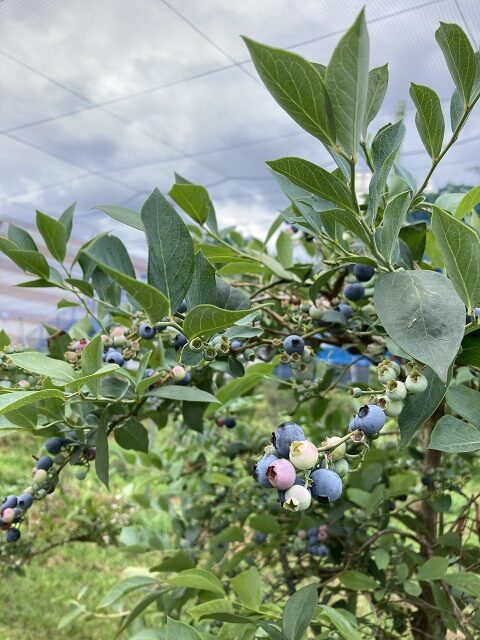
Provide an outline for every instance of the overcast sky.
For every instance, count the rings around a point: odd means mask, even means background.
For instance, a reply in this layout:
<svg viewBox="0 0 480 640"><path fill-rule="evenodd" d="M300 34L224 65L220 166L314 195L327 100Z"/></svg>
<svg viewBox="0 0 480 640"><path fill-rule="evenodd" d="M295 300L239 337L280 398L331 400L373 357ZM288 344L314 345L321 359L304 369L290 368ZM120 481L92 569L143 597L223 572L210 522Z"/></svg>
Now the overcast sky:
<svg viewBox="0 0 480 640"><path fill-rule="evenodd" d="M410 80L434 87L444 102L446 118L452 85L434 34L439 21L458 22L468 31L476 48L480 37L480 1L472 0L216 0L0 0L0 129L3 136L0 159L0 218L33 223L35 207L55 215L73 201L79 202L75 233L79 240L115 226L107 216L90 208L99 203L122 204L138 210L146 196L156 185L166 192L172 184L174 171L209 187L222 225L235 224L252 233L266 228L285 201L263 165L266 160L294 154L320 163L329 161L319 142L306 135L276 104L258 80L239 33L267 43L292 49L312 60L326 63L341 32L351 24L362 5L366 3L371 39L371 67L390 62L390 86L381 115L374 123L374 130L391 119L401 100L407 100L406 124L409 130L403 150L405 163L420 179L429 165L413 123L413 110L407 94ZM480 135L480 118L476 114L462 133L462 144L450 153L434 179L435 188L449 182L479 183L478 139ZM138 246L135 231L129 241Z"/></svg>

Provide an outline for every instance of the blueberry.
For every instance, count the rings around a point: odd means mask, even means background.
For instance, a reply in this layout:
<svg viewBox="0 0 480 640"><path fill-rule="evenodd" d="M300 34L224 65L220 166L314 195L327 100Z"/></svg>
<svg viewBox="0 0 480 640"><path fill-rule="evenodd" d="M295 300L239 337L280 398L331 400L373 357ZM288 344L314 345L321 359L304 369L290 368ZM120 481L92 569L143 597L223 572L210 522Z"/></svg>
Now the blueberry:
<svg viewBox="0 0 480 640"><path fill-rule="evenodd" d="M318 527L312 527L307 530L307 537L309 538L316 539L318 532Z"/></svg>
<svg viewBox="0 0 480 640"><path fill-rule="evenodd" d="M289 354L298 353L302 353L305 346L304 339L297 335L293 334L284 339L283 346L285 351Z"/></svg>
<svg viewBox="0 0 480 640"><path fill-rule="evenodd" d="M8 508L13 508L17 506L18 500L17 502L17 498L15 495L11 495L7 497L6 497L4 501L1 505L0 507L0 511L4 512L3 511Z"/></svg>
<svg viewBox="0 0 480 640"><path fill-rule="evenodd" d="M313 472L310 477L312 481L311 489L312 495L319 503L328 503L336 501L342 495L342 482L340 476L333 471L326 469L318 469Z"/></svg>
<svg viewBox="0 0 480 640"><path fill-rule="evenodd" d="M180 350L183 346L185 346L188 342L187 338L181 333L179 333L175 336L173 344L176 351Z"/></svg>
<svg viewBox="0 0 480 640"><path fill-rule="evenodd" d="M255 466L253 472L253 477L263 486L272 490L273 486L267 478L266 473L269 466L279 458L272 454L264 455L260 460Z"/></svg>
<svg viewBox="0 0 480 640"><path fill-rule="evenodd" d="M52 437L47 440L45 444L45 447L49 454L56 455L60 452L63 445L63 439L58 437Z"/></svg>
<svg viewBox="0 0 480 640"><path fill-rule="evenodd" d="M285 495L287 491L288 490L278 490L278 502L282 507L285 501ZM293 486L304 486L305 484L305 480L298 476L296 478Z"/></svg>
<svg viewBox="0 0 480 640"><path fill-rule="evenodd" d="M433 478L430 476L423 476L421 479L422 484L425 486L431 486L433 483Z"/></svg>
<svg viewBox="0 0 480 640"><path fill-rule="evenodd" d="M327 557L329 554L329 550L327 546L325 545L315 545L310 549L310 553L315 556L322 557Z"/></svg>
<svg viewBox="0 0 480 640"><path fill-rule="evenodd" d="M254 540L256 544L263 544L265 543L267 539L267 535L263 533L259 532L257 532L254 537Z"/></svg>
<svg viewBox="0 0 480 640"><path fill-rule="evenodd" d="M311 503L311 492L304 486L294 485L285 491L285 498L283 506L286 510L297 512L307 510Z"/></svg>
<svg viewBox="0 0 480 640"><path fill-rule="evenodd" d="M365 292L364 288L361 284L357 283L353 283L346 286L344 290L344 295L347 299L355 302L359 300L364 296Z"/></svg>
<svg viewBox="0 0 480 640"><path fill-rule="evenodd" d="M6 541L9 542L16 542L20 537L20 530L16 528L12 528L7 530L6 535Z"/></svg>
<svg viewBox="0 0 480 640"><path fill-rule="evenodd" d="M221 427L225 425L225 419L223 417L219 417L215 419L216 425Z"/></svg>
<svg viewBox="0 0 480 640"><path fill-rule="evenodd" d="M282 490L286 490L293 486L296 478L296 470L292 463L288 460L282 458L275 461L267 468L266 477L275 488Z"/></svg>
<svg viewBox="0 0 480 640"><path fill-rule="evenodd" d="M52 466L53 465L53 461L51 457L49 456L42 456L42 457L38 459L35 465L36 469L48 471Z"/></svg>
<svg viewBox="0 0 480 640"><path fill-rule="evenodd" d="M288 458L290 451L290 446L293 441L302 441L306 440L305 434L300 426L293 422L286 422L279 425L272 434L272 443L278 453L281 457Z"/></svg>
<svg viewBox="0 0 480 640"><path fill-rule="evenodd" d="M240 349L243 345L242 341L237 339L233 339L230 345L230 346L232 350L236 350Z"/></svg>
<svg viewBox="0 0 480 640"><path fill-rule="evenodd" d="M360 264L356 264L353 269L353 273L356 279L361 282L367 282L372 278L375 273L375 269L370 265Z"/></svg>
<svg viewBox="0 0 480 640"><path fill-rule="evenodd" d="M119 365L119 366L123 366L124 362L124 358L122 354L114 349L110 349L105 356L105 362L107 363L111 363Z"/></svg>
<svg viewBox="0 0 480 640"><path fill-rule="evenodd" d="M31 507L33 503L33 496L28 493L24 493L26 494L21 494L18 498L18 506L23 509L27 509Z"/></svg>
<svg viewBox="0 0 480 640"><path fill-rule="evenodd" d="M177 313L184 314L187 310L187 305L185 299L180 305L177 310Z"/></svg>
<svg viewBox="0 0 480 640"><path fill-rule="evenodd" d="M351 423L350 430L358 429L368 435L373 435L378 433L384 426L386 419L385 413L378 405L372 404L361 406Z"/></svg>
<svg viewBox="0 0 480 640"><path fill-rule="evenodd" d="M352 307L349 304L341 302L337 307L337 311L343 314L345 318L349 318L352 317L353 313Z"/></svg>
<svg viewBox="0 0 480 640"><path fill-rule="evenodd" d="M176 385L182 386L186 386L192 382L192 378L191 373L187 371L184 376L182 380L180 381L175 382Z"/></svg>
<svg viewBox="0 0 480 640"><path fill-rule="evenodd" d="M144 322L139 325L138 329L138 333L140 337L146 340L152 340L155 336L156 332L154 327L151 326L147 323Z"/></svg>
<svg viewBox="0 0 480 640"><path fill-rule="evenodd" d="M235 418L231 417L224 419L224 425L228 428L230 429L235 427L236 426L236 422Z"/></svg>

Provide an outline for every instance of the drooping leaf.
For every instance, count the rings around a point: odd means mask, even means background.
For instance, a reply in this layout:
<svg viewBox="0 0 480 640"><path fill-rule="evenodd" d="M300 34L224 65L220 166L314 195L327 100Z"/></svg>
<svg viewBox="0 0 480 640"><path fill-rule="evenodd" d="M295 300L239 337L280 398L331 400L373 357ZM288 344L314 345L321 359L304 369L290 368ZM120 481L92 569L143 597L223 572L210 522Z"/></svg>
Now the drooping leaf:
<svg viewBox="0 0 480 640"><path fill-rule="evenodd" d="M332 104L335 120L337 140L340 145L349 156L356 157L361 134L364 125L369 75L369 40L365 18L365 13L363 8L356 20L339 41L332 55L326 71L325 84Z"/></svg>
<svg viewBox="0 0 480 640"><path fill-rule="evenodd" d="M140 213L125 207L105 205L98 205L94 208L101 210L112 218L120 222L143 232L144 228Z"/></svg>
<svg viewBox="0 0 480 640"><path fill-rule="evenodd" d="M372 142L371 152L374 170L369 187L369 198L366 218L369 224L373 224L375 219L380 201L384 193L386 187L387 179L395 161L399 149L405 134L405 128L402 122L399 122L387 125L378 132Z"/></svg>
<svg viewBox="0 0 480 640"><path fill-rule="evenodd" d="M435 34L436 39L443 52L449 71L456 86L463 99L463 104L466 106L469 102L476 75L476 64L475 55L471 44L468 38L459 25L446 23L441 22Z"/></svg>
<svg viewBox="0 0 480 640"><path fill-rule="evenodd" d="M20 249L14 242L6 238L0 237L0 251L3 253L22 269L24 272L36 275L45 280L49 280L50 268L45 258L41 253L37 251Z"/></svg>
<svg viewBox="0 0 480 640"><path fill-rule="evenodd" d="M32 251L37 252L38 248L34 240L30 234L25 230L19 227L12 223L9 223L7 230L8 239L15 244L19 248L23 249L27 251Z"/></svg>
<svg viewBox="0 0 480 640"><path fill-rule="evenodd" d="M71 365L64 361L48 357L45 354L33 351L26 351L21 353L8 354L9 356L17 366L28 371L51 379L54 385L60 386L64 386L75 381L76 377L75 371Z"/></svg>
<svg viewBox="0 0 480 640"><path fill-rule="evenodd" d="M434 90L426 86L411 83L410 91L410 95L417 109L415 121L421 139L430 157L435 160L439 157L442 148L445 126L443 114L439 97Z"/></svg>
<svg viewBox="0 0 480 640"><path fill-rule="evenodd" d="M374 292L374 302L380 321L396 344L412 357L431 367L443 382L447 380L449 367L456 356L462 340L464 331L464 306L450 281L441 274L433 271L400 271L381 275L377 281Z"/></svg>
<svg viewBox="0 0 480 640"><path fill-rule="evenodd" d="M141 214L149 250L148 275L149 283L161 291L169 301L171 310L175 311L183 301L189 289L193 274L194 260L193 241L187 228L180 216L156 188L142 207Z"/></svg>
<svg viewBox="0 0 480 640"><path fill-rule="evenodd" d="M285 176L296 185L304 189L310 193L317 195L349 211L356 213L356 209L350 192L345 183L333 174L318 166L304 159L292 157L287 157L266 163L274 171Z"/></svg>
<svg viewBox="0 0 480 640"><path fill-rule="evenodd" d="M468 311L472 312L474 308L480 304L480 243L477 233L463 223L434 205L432 217L432 230L439 246L442 254L448 277L452 282L457 292L465 303Z"/></svg>
<svg viewBox="0 0 480 640"><path fill-rule="evenodd" d="M335 142L335 128L331 105L321 73L314 65L295 53L267 46L247 38L243 38L248 48L254 64L261 79L275 100L301 127L327 145Z"/></svg>

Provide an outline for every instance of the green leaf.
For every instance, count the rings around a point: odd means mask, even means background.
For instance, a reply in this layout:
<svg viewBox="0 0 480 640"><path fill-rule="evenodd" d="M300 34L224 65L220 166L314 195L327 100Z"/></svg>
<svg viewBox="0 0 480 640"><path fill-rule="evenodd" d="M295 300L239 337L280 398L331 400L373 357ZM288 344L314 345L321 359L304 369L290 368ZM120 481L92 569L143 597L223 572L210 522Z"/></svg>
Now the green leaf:
<svg viewBox="0 0 480 640"><path fill-rule="evenodd" d="M387 568L390 562L390 555L388 551L380 547L373 551L372 556L378 569L383 570Z"/></svg>
<svg viewBox="0 0 480 640"><path fill-rule="evenodd" d="M469 314L480 302L480 242L477 234L463 223L434 205L432 217L432 230L440 248L448 276L455 288L467 307Z"/></svg>
<svg viewBox="0 0 480 640"><path fill-rule="evenodd" d="M417 109L415 121L420 137L430 157L434 160L438 159L441 152L443 143L445 126L443 114L439 97L434 90L426 86L411 83L410 90L410 95Z"/></svg>
<svg viewBox="0 0 480 640"><path fill-rule="evenodd" d="M379 229L378 240L378 247L382 255L389 261L391 261L400 231L405 220L407 211L410 203L410 192L406 191L396 195L393 199L388 202L384 212L382 225Z"/></svg>
<svg viewBox="0 0 480 640"><path fill-rule="evenodd" d="M288 268L293 265L293 244L291 236L284 232L282 232L278 235L276 243L277 259L283 267Z"/></svg>
<svg viewBox="0 0 480 640"><path fill-rule="evenodd" d="M254 64L261 79L277 103L306 131L327 145L335 143L335 128L331 105L321 73L314 65L295 53L267 46L244 37L245 42L248 48Z"/></svg>
<svg viewBox="0 0 480 640"><path fill-rule="evenodd" d="M115 440L122 449L140 451L146 453L148 452L149 440L147 430L141 422L132 418L120 427L115 428L113 432Z"/></svg>
<svg viewBox="0 0 480 640"><path fill-rule="evenodd" d="M417 223L415 224L407 225L400 230L399 237L409 247L413 260L421 262L425 252L426 238L426 223Z"/></svg>
<svg viewBox="0 0 480 640"><path fill-rule="evenodd" d="M248 310L251 304L249 295L240 289L241 288L231 286L228 282L217 276L215 279L216 292L215 290L215 300L214 305L222 309L231 310Z"/></svg>
<svg viewBox="0 0 480 640"><path fill-rule="evenodd" d="M205 187L193 184L174 184L169 194L174 201L195 221L201 225L205 223L211 210L213 207L208 192Z"/></svg>
<svg viewBox="0 0 480 640"><path fill-rule="evenodd" d="M451 126L452 132L456 130L461 120L464 115L464 106L462 94L456 88L452 95L450 105L450 116Z"/></svg>
<svg viewBox="0 0 480 640"><path fill-rule="evenodd" d="M64 394L60 391L56 389L44 389L40 391L16 391L0 394L0 415L21 409L22 407L48 399L56 398L60 400L64 400Z"/></svg>
<svg viewBox="0 0 480 640"><path fill-rule="evenodd" d="M453 572L444 576L443 580L457 589L468 593L476 598L480 598L480 576L470 572Z"/></svg>
<svg viewBox="0 0 480 640"><path fill-rule="evenodd" d="M201 640L201 637L197 631L192 627L183 622L167 617L166 640Z"/></svg>
<svg viewBox="0 0 480 640"><path fill-rule="evenodd" d="M225 598L216 599L210 600L189 608L187 613L196 620L207 619L214 619L219 621L238 622L244 623L248 619L234 614L234 610L231 602Z"/></svg>
<svg viewBox="0 0 480 640"><path fill-rule="evenodd" d="M249 315L254 311L261 309L263 307L258 307L255 309L249 309L234 311L225 310L212 305L202 304L189 311L184 319L183 329L185 336L190 340L198 336L210 336L219 331L229 327L239 320Z"/></svg>
<svg viewBox="0 0 480 640"><path fill-rule="evenodd" d="M89 342L82 351L81 358L81 370L83 376L89 376L93 373L97 372L102 366L103 342L100 335L98 335ZM86 384L93 395L98 396L100 391L100 381L97 379L93 379Z"/></svg>
<svg viewBox="0 0 480 640"><path fill-rule="evenodd" d="M284 279L288 281L301 282L300 278L294 273L285 269L280 263L271 256L266 253L257 252L250 249L251 256L252 254L252 259L256 260L266 267L270 272L276 275L280 278Z"/></svg>
<svg viewBox="0 0 480 640"><path fill-rule="evenodd" d="M159 290L144 282L136 279L129 257L123 254L124 246L115 236L101 236L100 238L88 246L84 253L103 271L113 278L144 310L152 323L162 321L168 312L169 308L168 300Z"/></svg>
<svg viewBox="0 0 480 640"><path fill-rule="evenodd" d="M4 347L10 345L11 341L7 333L6 333L4 329L0 329L0 350L3 350Z"/></svg>
<svg viewBox="0 0 480 640"><path fill-rule="evenodd" d="M395 161L396 157L405 134L405 128L402 122L399 122L387 125L378 132L372 142L371 152L374 170L369 187L369 196L368 207L366 216L367 222L371 225L374 223L380 201L386 188L387 179Z"/></svg>
<svg viewBox="0 0 480 640"><path fill-rule="evenodd" d="M37 210L36 215L36 224L46 244L48 249L53 257L60 262L63 262L66 254L67 232L63 224L51 217Z"/></svg>
<svg viewBox="0 0 480 640"><path fill-rule="evenodd" d="M335 119L337 139L340 145L349 156L357 157L358 146L365 118L369 73L369 39L365 19L365 13L363 9L353 24L338 42L327 67L325 83L332 105Z"/></svg>
<svg viewBox="0 0 480 640"><path fill-rule="evenodd" d="M310 299L314 302L322 289L327 286L330 280L338 271L340 267L334 267L336 268L329 269L319 274L309 289L309 293Z"/></svg>
<svg viewBox="0 0 480 640"><path fill-rule="evenodd" d="M192 280L194 265L194 259L193 242L186 226L175 210L156 188L142 207L141 216L144 226L149 251L148 268L148 277L149 283L161 291L169 301L171 310L175 311L180 305L186 296Z"/></svg>
<svg viewBox="0 0 480 640"><path fill-rule="evenodd" d="M68 241L70 237L72 229L73 223L73 217L76 204L75 202L65 209L62 213L59 218L59 222L64 226L66 233L66 240Z"/></svg>
<svg viewBox="0 0 480 640"><path fill-rule="evenodd" d="M356 209L350 192L347 186L338 177L322 168L304 159L292 157L287 157L276 160L267 162L267 165L274 171L286 177L296 185L337 205L356 214Z"/></svg>
<svg viewBox="0 0 480 640"><path fill-rule="evenodd" d="M250 567L250 568L231 579L231 586L242 602L245 607L258 611L262 603L262 585L259 572L255 567Z"/></svg>
<svg viewBox="0 0 480 640"><path fill-rule="evenodd" d="M308 628L315 612L318 600L318 584L312 584L298 590L287 600L282 617L282 630L286 640L301 640Z"/></svg>
<svg viewBox="0 0 480 640"><path fill-rule="evenodd" d="M388 64L370 70L368 76L368 85L366 103L365 115L362 135L365 140L367 137L367 130L368 126L378 113L383 102L386 92L388 84Z"/></svg>
<svg viewBox="0 0 480 640"><path fill-rule="evenodd" d="M209 393L195 387L185 386L169 385L160 387L148 392L147 395L157 397L179 401L196 402L221 403L216 397Z"/></svg>
<svg viewBox="0 0 480 640"><path fill-rule="evenodd" d="M449 562L447 558L434 556L423 563L419 568L417 574L417 579L425 581L442 579L449 567Z"/></svg>
<svg viewBox="0 0 480 640"><path fill-rule="evenodd" d="M462 350L456 360L456 364L462 364L475 367L480 369L480 332L476 331L465 336L462 342Z"/></svg>
<svg viewBox="0 0 480 640"><path fill-rule="evenodd" d="M268 513L264 513L260 515L251 515L248 521L249 526L257 531L267 534L276 534L278 531L279 523L277 519L272 515Z"/></svg>
<svg viewBox="0 0 480 640"><path fill-rule="evenodd" d="M399 271L394 273L382 274L376 282L374 293L374 304L381 323L395 343L409 355L432 368L442 381L446 382L450 365L456 356L462 340L464 331L464 306L450 281L441 274L433 271Z"/></svg>
<svg viewBox="0 0 480 640"><path fill-rule="evenodd" d="M128 208L118 206L102 205L98 205L94 208L101 210L112 218L122 223L141 231L144 231L143 223L139 213Z"/></svg>
<svg viewBox="0 0 480 640"><path fill-rule="evenodd" d="M400 446L402 449L406 447L417 430L425 421L429 419L445 396L448 384L442 382L432 369L427 368L424 372L428 382L428 386L425 392L421 394L416 394L408 395L404 402L403 408L398 420L401 435Z"/></svg>
<svg viewBox="0 0 480 640"><path fill-rule="evenodd" d="M480 392L474 389L469 388L463 385L454 385L449 388L446 398L448 404L451 410L476 426L480 427Z"/></svg>
<svg viewBox="0 0 480 640"><path fill-rule="evenodd" d="M331 607L327 605L320 605L320 610L322 617L326 617L335 627L345 640L361 640L361 635L356 630L350 621L339 609Z"/></svg>
<svg viewBox="0 0 480 640"><path fill-rule="evenodd" d="M201 250L195 254L195 264L192 281L188 292L186 296L187 308L193 308L200 304L214 304L216 301L215 269L207 260Z"/></svg>
<svg viewBox="0 0 480 640"><path fill-rule="evenodd" d="M332 218L337 224L341 224L344 228L350 231L367 246L369 246L370 242L369 236L357 218L351 212L340 209L334 209L326 211L320 211L318 215L325 226Z"/></svg>
<svg viewBox="0 0 480 640"><path fill-rule="evenodd" d="M456 452L454 453L474 451L480 448L480 429L469 424L451 415L443 415L436 424L431 435L429 447L431 449L447 452Z"/></svg>
<svg viewBox="0 0 480 640"><path fill-rule="evenodd" d="M23 270L24 272L37 275L46 280L48 280L50 273L50 268L44 256L38 251L19 249L17 245L10 240L0 237L0 251L2 252Z"/></svg>
<svg viewBox="0 0 480 640"><path fill-rule="evenodd" d="M15 244L19 248L29 251L37 252L38 248L35 242L30 234L25 230L9 222L7 230L8 239Z"/></svg>
<svg viewBox="0 0 480 640"><path fill-rule="evenodd" d="M72 366L66 362L51 358L41 353L33 351L26 351L21 353L9 354L9 356L16 365L25 370L31 372L50 378L55 386L64 386L76 380L76 374Z"/></svg>
<svg viewBox="0 0 480 640"><path fill-rule="evenodd" d="M201 569L186 569L167 579L167 582L173 586L185 587L192 589L203 590L217 593L224 596L224 589L219 579L211 572Z"/></svg>
<svg viewBox="0 0 480 640"><path fill-rule="evenodd" d="M156 579L147 575L135 575L118 582L105 594L96 608L100 609L109 607L116 602L126 594L139 589L152 586L159 583Z"/></svg>
<svg viewBox="0 0 480 640"><path fill-rule="evenodd" d="M96 445L95 468L97 476L102 483L109 489L109 451L107 427L108 427L106 421L101 420L96 432Z"/></svg>
<svg viewBox="0 0 480 640"><path fill-rule="evenodd" d="M358 571L348 571L340 576L340 581L342 585L348 589L359 591L370 591L376 588L377 584L375 580L371 577L365 574Z"/></svg>
<svg viewBox="0 0 480 640"><path fill-rule="evenodd" d="M458 90L462 97L464 106L468 105L475 79L476 71L476 63L474 51L464 31L457 24L441 23L435 34L436 39L444 55L450 73Z"/></svg>
<svg viewBox="0 0 480 640"><path fill-rule="evenodd" d="M468 192L464 194L457 206L454 215L455 218L460 219L470 212L474 207L480 203L480 186L476 186L469 190Z"/></svg>

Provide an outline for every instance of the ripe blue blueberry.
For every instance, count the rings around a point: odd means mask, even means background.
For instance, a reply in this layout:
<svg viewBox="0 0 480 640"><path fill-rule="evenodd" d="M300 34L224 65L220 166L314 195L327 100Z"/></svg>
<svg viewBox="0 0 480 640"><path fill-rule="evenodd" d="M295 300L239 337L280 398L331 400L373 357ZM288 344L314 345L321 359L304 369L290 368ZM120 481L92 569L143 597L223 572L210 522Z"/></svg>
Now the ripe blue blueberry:
<svg viewBox="0 0 480 640"><path fill-rule="evenodd" d="M231 417L229 417L225 419L224 424L226 427L230 429L235 427L236 426L236 422L235 418Z"/></svg>
<svg viewBox="0 0 480 640"><path fill-rule="evenodd" d="M271 442L280 456L285 458L289 458L290 446L293 441L302 441L306 440L305 434L300 426L293 422L285 422L278 426L272 434Z"/></svg>
<svg viewBox="0 0 480 640"><path fill-rule="evenodd" d="M63 444L63 439L58 437L52 437L47 440L45 444L45 447L49 454L56 455L61 451Z"/></svg>
<svg viewBox="0 0 480 640"><path fill-rule="evenodd" d="M372 278L375 273L375 269L370 265L360 264L356 264L354 267L353 272L356 279L361 282L367 282Z"/></svg>
<svg viewBox="0 0 480 640"><path fill-rule="evenodd" d="M22 509L27 509L31 507L33 503L33 497L32 495L28 493L23 493L25 494L21 494L18 498L18 506Z"/></svg>
<svg viewBox="0 0 480 640"><path fill-rule="evenodd" d="M260 460L254 467L253 473L253 477L264 487L271 489L273 488L273 486L268 479L266 475L267 470L270 465L278 459L277 455L270 454L268 455L264 455Z"/></svg>
<svg viewBox="0 0 480 640"><path fill-rule="evenodd" d="M310 548L310 553L315 556L322 557L327 557L329 554L329 550L327 546L325 545L316 545Z"/></svg>
<svg viewBox="0 0 480 640"><path fill-rule="evenodd" d="M257 532L254 537L254 540L256 544L263 544L265 543L267 539L267 535L261 532Z"/></svg>
<svg viewBox="0 0 480 640"><path fill-rule="evenodd" d="M105 358L105 362L108 363L116 364L120 366L123 366L124 362L124 358L122 354L114 349L111 349L106 353Z"/></svg>
<svg viewBox="0 0 480 640"><path fill-rule="evenodd" d="M232 350L236 350L240 349L243 345L242 341L237 339L235 339L231 341L230 346Z"/></svg>
<svg viewBox="0 0 480 640"><path fill-rule="evenodd" d="M47 471L51 468L53 464L53 459L49 456L42 456L42 457L38 459L35 465L35 468L38 469Z"/></svg>
<svg viewBox="0 0 480 640"><path fill-rule="evenodd" d="M8 508L13 508L17 506L17 497L14 495L9 495L9 496L5 498L4 502L2 503L0 507L0 511L4 512L3 511Z"/></svg>
<svg viewBox="0 0 480 640"><path fill-rule="evenodd" d="M177 333L175 337L173 342L174 348L177 351L184 347L188 342L187 338L181 333Z"/></svg>
<svg viewBox="0 0 480 640"><path fill-rule="evenodd" d="M352 317L353 313L352 307L349 304L341 302L337 307L338 312L339 312L343 314L345 318L349 318Z"/></svg>
<svg viewBox="0 0 480 640"><path fill-rule="evenodd" d="M11 528L6 531L6 541L11 543L12 542L16 542L20 537L20 530L16 528Z"/></svg>
<svg viewBox="0 0 480 640"><path fill-rule="evenodd" d="M150 326L148 323L144 322L139 325L138 329L138 333L141 338L148 340L152 340L155 336L156 331L154 327Z"/></svg>
<svg viewBox="0 0 480 640"><path fill-rule="evenodd" d="M342 482L340 476L336 473L328 469L317 469L310 476L312 482L311 489L312 496L320 503L328 503L336 501L342 495Z"/></svg>
<svg viewBox="0 0 480 640"><path fill-rule="evenodd" d="M180 305L177 310L177 313L184 314L187 310L187 305L185 299Z"/></svg>
<svg viewBox="0 0 480 640"><path fill-rule="evenodd" d="M377 405L373 404L361 406L349 427L351 431L357 429L358 429L368 435L376 435L383 427L386 420L385 412Z"/></svg>
<svg viewBox="0 0 480 640"><path fill-rule="evenodd" d="M284 350L289 354L298 353L302 353L305 345L303 338L297 335L293 334L287 337L286 337L283 343Z"/></svg>
<svg viewBox="0 0 480 640"><path fill-rule="evenodd" d="M365 292L364 288L361 284L357 283L353 283L346 286L344 290L344 295L347 299L355 302L359 300L364 296Z"/></svg>

